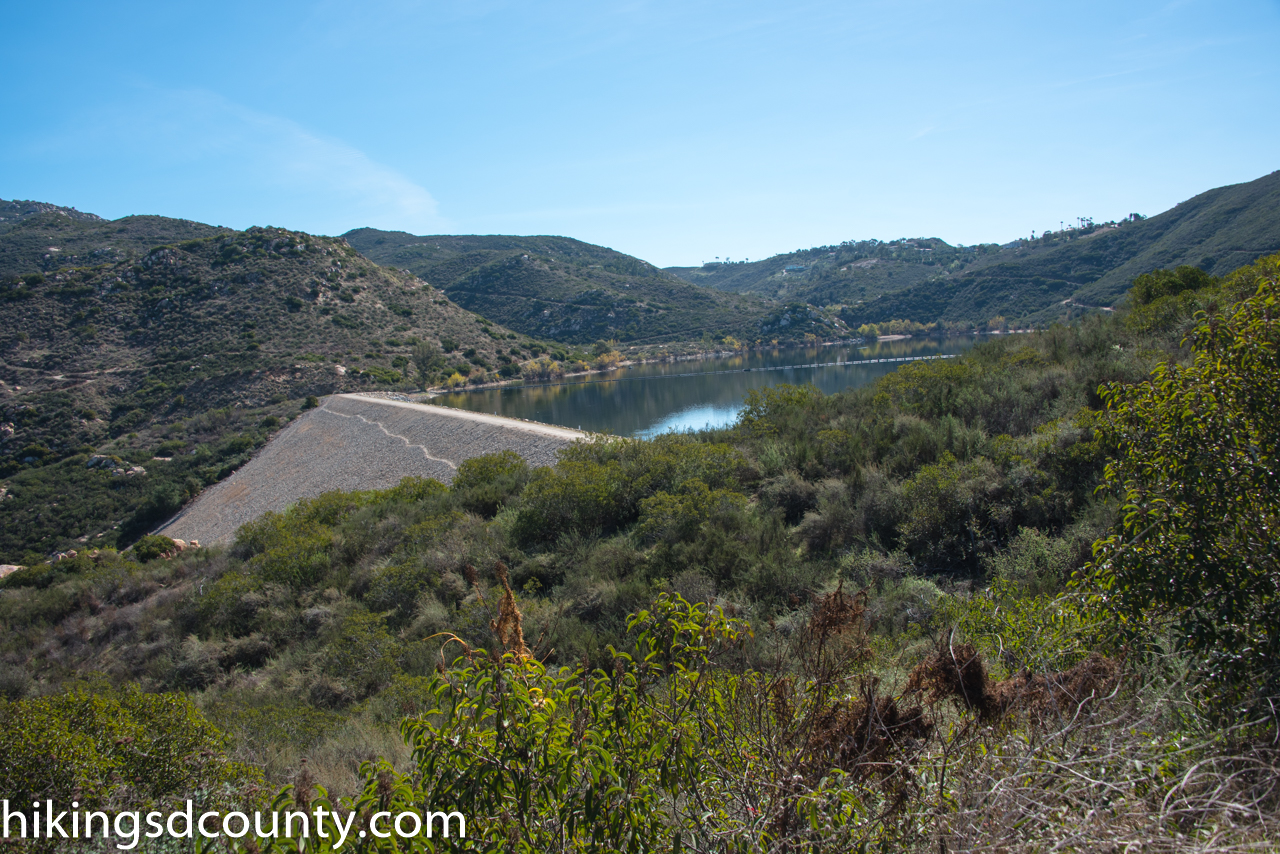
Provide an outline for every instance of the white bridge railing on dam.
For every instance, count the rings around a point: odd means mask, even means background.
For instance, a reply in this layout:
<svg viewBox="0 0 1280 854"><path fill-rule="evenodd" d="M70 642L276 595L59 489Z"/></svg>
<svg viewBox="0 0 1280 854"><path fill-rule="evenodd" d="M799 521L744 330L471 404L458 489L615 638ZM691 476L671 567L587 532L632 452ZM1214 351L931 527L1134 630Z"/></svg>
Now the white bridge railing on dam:
<svg viewBox="0 0 1280 854"><path fill-rule="evenodd" d="M508 388L526 388L631 381L650 380L756 372L779 371L844 366L853 366L935 360L955 358L957 354L936 354L934 355L880 358L778 366L691 372L672 374L653 374L642 376L624 376L585 380L550 382L527 382L513 385ZM469 388L465 391L490 390L485 388Z"/></svg>

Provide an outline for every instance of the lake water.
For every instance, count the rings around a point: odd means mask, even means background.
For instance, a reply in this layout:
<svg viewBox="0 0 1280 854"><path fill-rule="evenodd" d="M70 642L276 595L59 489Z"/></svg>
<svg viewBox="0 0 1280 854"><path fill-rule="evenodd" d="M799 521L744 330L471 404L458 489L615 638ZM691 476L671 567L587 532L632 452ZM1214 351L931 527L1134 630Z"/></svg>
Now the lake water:
<svg viewBox="0 0 1280 854"><path fill-rule="evenodd" d="M909 339L865 344L756 351L723 357L633 366L612 372L568 378L563 384L504 387L446 394L434 398L432 403L616 435L647 437L663 432L727 425L735 422L748 390L773 385L811 383L827 394L867 384L899 367L903 363L885 363L813 367L814 363L959 354L972 347L977 339L967 336L941 339Z"/></svg>

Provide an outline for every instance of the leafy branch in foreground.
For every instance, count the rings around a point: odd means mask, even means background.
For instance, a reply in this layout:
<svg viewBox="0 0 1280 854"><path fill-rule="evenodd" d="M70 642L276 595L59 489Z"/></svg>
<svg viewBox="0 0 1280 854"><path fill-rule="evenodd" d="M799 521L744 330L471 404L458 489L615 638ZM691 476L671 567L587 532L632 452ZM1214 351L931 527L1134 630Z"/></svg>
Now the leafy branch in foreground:
<svg viewBox="0 0 1280 854"><path fill-rule="evenodd" d="M1163 362L1148 381L1134 386L1110 385L1105 392L1111 415L1100 427L1104 439L1122 450L1106 469L1104 487L1122 495L1124 507L1114 534L1096 544L1093 567L1102 598L1121 616L1130 638L1151 633L1151 618L1172 620L1179 643L1198 658L1219 709L1273 695L1280 686L1280 430L1280 316L1278 312L1280 261L1272 257L1257 263L1258 292L1224 317L1204 317L1190 337L1194 358L1189 367Z"/></svg>

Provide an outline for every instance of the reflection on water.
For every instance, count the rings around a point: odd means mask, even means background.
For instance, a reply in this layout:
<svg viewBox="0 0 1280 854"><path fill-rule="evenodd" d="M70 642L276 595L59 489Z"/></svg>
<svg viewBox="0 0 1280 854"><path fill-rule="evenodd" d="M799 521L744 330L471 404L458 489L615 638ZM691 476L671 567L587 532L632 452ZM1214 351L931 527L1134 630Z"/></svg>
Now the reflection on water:
<svg viewBox="0 0 1280 854"><path fill-rule="evenodd" d="M635 366L604 375L568 379L567 384L523 387L518 386L447 394L434 398L433 403L616 435L648 437L660 432L728 425L736 420L748 390L782 383L797 384L812 383L827 394L863 385L898 368L901 363L819 367L802 367L813 363L962 353L974 344L974 337L888 341L875 344L786 349L736 354L721 358Z"/></svg>
<svg viewBox="0 0 1280 854"><path fill-rule="evenodd" d="M644 439L665 432L680 432L688 430L698 430L730 424L737 419L741 406L696 405L664 417L651 427L638 431L634 435Z"/></svg>

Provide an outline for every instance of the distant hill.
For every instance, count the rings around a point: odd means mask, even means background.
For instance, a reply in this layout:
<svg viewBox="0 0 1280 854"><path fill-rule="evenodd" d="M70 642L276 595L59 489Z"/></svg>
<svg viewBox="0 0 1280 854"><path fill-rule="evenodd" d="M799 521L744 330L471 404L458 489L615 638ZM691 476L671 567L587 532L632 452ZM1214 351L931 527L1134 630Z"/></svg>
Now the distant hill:
<svg viewBox="0 0 1280 854"><path fill-rule="evenodd" d="M999 315L1011 320L1045 321L1070 317L1090 307L1112 306L1121 299L1135 276L1153 269L1189 264L1219 276L1280 249L1280 171L1251 182L1209 190L1157 216L1074 228L1004 245L952 246L936 238L884 242L868 240L802 250L751 263L714 264L696 268L667 268L687 281L729 291L805 301L820 306L843 304L842 318L853 325L897 319L977 325Z"/></svg>
<svg viewBox="0 0 1280 854"><path fill-rule="evenodd" d="M816 305L854 305L935 281L980 263L1001 250L999 246L955 247L935 238L890 241L868 240L804 249L754 262L713 263L697 267L671 267L668 271L690 282L732 292L741 292Z"/></svg>
<svg viewBox="0 0 1280 854"><path fill-rule="evenodd" d="M542 349L531 341L468 312L413 275L373 264L341 240L273 228L254 228L241 232L156 217L132 217L111 222L38 209L0 232L0 562L19 560L24 549L45 553L83 535L104 546L137 535L204 487L226 476L299 408L302 397L336 392L407 387L417 344L435 346L438 372L458 367L475 378ZM89 468L92 453L120 458ZM41 243L64 251L36 253L30 248ZM147 475L120 475L136 463ZM150 464L154 454L173 459Z"/></svg>
<svg viewBox="0 0 1280 854"><path fill-rule="evenodd" d="M812 327L778 323L786 309L775 300L731 295L719 290L692 285L633 256L565 237L465 236L421 236L363 228L342 235L356 250L377 263L407 269L438 287L463 306L530 336L580 344L613 338L629 344L647 344L729 334L745 340L802 335Z"/></svg>
<svg viewBox="0 0 1280 854"><path fill-rule="evenodd" d="M1072 297L1085 303L1112 304L1123 296L1136 276L1157 268L1170 268L1185 264L1199 267L1214 275L1224 275L1280 249L1280 170L1254 181L1210 190L1138 224L1134 229L1099 234L1088 242L1072 245L1065 254L1080 268L1093 263L1093 270L1104 271L1095 282L1082 286Z"/></svg>

